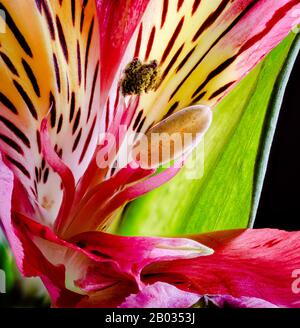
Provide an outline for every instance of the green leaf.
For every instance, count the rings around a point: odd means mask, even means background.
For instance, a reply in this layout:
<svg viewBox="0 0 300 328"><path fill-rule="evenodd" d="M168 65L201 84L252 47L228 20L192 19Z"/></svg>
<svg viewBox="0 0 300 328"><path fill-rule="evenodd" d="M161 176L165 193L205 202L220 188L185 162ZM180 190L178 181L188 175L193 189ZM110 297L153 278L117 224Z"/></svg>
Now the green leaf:
<svg viewBox="0 0 300 328"><path fill-rule="evenodd" d="M203 232L239 228L244 228L252 224L255 217L264 178L271 145L284 92L292 67L299 49L299 38L291 34L262 61L214 110L214 118L213 123L203 142L196 151L199 156L198 166L193 169L185 167L172 181L128 205L124 211L115 232L127 235L168 235ZM201 165L202 159L204 164L203 176L199 179L190 180L186 177L201 172Z"/></svg>
<svg viewBox="0 0 300 328"><path fill-rule="evenodd" d="M2 280L0 283L4 283L5 289L5 293L0 293L0 308L5 307L48 307L50 303L48 295L45 290L45 288L42 284L39 278L22 278L16 266L15 260L13 255L10 250L9 246L5 239L0 229L0 270L3 270L4 276L2 274L1 278L5 277L3 282Z"/></svg>
<svg viewBox="0 0 300 328"><path fill-rule="evenodd" d="M14 259L9 249L9 247L0 234L0 270L2 270L5 274L5 288L8 293L13 287L16 280L17 275L18 275L16 271ZM1 235L1 230L0 233Z"/></svg>

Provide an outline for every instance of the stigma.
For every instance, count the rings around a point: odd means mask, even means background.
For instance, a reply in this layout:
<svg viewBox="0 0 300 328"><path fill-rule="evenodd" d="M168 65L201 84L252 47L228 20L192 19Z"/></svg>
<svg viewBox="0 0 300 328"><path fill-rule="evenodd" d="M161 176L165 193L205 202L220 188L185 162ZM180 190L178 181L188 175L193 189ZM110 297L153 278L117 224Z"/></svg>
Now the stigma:
<svg viewBox="0 0 300 328"><path fill-rule="evenodd" d="M137 57L126 66L124 73L123 79L121 80L121 84L122 92L124 96L131 95L140 95L143 93L147 93L150 91L155 90L160 80L160 70L158 66L158 61L154 60L147 64L143 63Z"/></svg>

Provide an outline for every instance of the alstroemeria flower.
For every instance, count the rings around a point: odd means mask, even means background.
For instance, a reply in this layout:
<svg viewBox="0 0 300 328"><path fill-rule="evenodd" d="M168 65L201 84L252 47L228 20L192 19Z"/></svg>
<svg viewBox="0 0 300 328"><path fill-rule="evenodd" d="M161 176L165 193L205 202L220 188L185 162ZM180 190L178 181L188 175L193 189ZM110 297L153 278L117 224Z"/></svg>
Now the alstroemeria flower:
<svg viewBox="0 0 300 328"><path fill-rule="evenodd" d="M151 133L152 129L160 130L177 129L203 135L209 126L211 119L211 108L253 67L284 38L299 20L292 12L300 8L299 0L209 0L205 1L189 0L168 1L164 0L126 0L122 1L100 0L14 0L0 1L0 8L5 14L6 33L0 34L1 79L0 86L0 216L4 230L14 252L19 269L25 276L39 276L47 288L54 306L193 306L203 295L216 304L228 302L242 306L254 305L300 306L290 287L291 270L300 265L300 258L297 253L299 234L274 231L237 231L187 238L130 238L111 235L104 232L120 208L130 201L170 180L180 169L174 166L156 175L156 167L147 168L126 166L115 171L114 163L120 159L123 137L131 131ZM100 169L96 159L100 151L110 158L111 149L103 144L103 134L113 134L116 138L119 152L107 167ZM120 136L118 129L121 125L126 128ZM184 149L187 155L192 149Z"/></svg>

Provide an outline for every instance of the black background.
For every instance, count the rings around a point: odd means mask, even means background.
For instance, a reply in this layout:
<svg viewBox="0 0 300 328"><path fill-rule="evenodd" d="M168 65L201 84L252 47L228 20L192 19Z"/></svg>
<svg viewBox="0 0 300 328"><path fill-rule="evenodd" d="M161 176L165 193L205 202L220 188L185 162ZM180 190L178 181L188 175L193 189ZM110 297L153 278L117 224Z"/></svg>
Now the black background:
<svg viewBox="0 0 300 328"><path fill-rule="evenodd" d="M259 208L255 223L255 228L276 228L288 230L300 230L300 158L299 154L300 146L300 108L299 104L300 92L300 55L299 55L291 76L284 99L272 148Z"/></svg>

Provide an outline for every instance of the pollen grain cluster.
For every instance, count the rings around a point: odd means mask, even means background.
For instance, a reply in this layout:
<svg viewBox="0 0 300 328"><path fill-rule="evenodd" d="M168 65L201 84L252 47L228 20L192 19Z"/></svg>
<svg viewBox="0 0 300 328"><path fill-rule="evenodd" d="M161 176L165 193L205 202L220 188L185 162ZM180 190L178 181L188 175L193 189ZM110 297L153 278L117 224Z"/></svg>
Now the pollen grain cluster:
<svg viewBox="0 0 300 328"><path fill-rule="evenodd" d="M131 95L140 95L144 92L147 93L152 90L155 90L156 86L157 86L160 79L160 70L157 61L155 60L147 64L143 64L137 57L131 62L129 63L125 69L123 78L121 82L122 92L124 96Z"/></svg>

